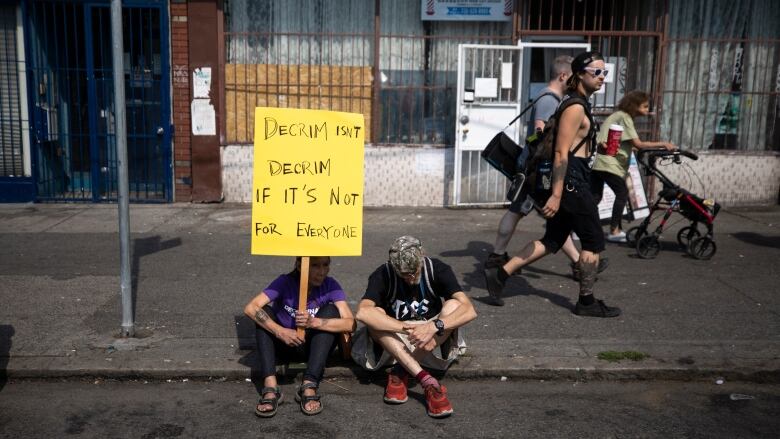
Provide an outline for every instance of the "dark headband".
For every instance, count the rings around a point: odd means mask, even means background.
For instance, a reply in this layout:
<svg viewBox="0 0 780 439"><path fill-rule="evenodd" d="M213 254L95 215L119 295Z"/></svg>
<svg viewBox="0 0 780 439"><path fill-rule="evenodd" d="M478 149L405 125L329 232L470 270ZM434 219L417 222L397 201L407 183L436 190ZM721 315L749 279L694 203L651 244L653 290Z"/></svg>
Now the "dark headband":
<svg viewBox="0 0 780 439"><path fill-rule="evenodd" d="M584 71L585 67L591 63L596 60L603 59L603 56L598 52L593 51L589 52L583 52L577 55L572 61L571 65L572 73L575 74Z"/></svg>

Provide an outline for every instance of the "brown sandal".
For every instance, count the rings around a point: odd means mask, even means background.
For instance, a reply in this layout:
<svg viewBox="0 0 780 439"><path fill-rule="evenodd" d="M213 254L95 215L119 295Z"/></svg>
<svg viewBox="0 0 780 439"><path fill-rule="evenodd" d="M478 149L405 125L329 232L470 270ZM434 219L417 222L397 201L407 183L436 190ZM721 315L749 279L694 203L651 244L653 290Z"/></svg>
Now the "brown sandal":
<svg viewBox="0 0 780 439"><path fill-rule="evenodd" d="M261 393L261 397L256 407L255 414L260 417L268 418L272 417L276 414L278 406L282 403L283 397L281 390L279 386L273 387L266 387L262 388ZM271 410L261 411L258 406L268 404L272 406ZM264 398L263 396L268 393L274 393L276 397L272 398Z"/></svg>
<svg viewBox="0 0 780 439"><path fill-rule="evenodd" d="M321 396L318 390L319 384L311 382L301 383L296 394L295 400L300 403L301 411L305 414L311 416L318 414L323 411L323 405L321 401ZM318 408L313 410L306 410L306 404L311 401L316 401L320 403ZM304 391L308 389L312 389L315 391L315 395L305 395Z"/></svg>

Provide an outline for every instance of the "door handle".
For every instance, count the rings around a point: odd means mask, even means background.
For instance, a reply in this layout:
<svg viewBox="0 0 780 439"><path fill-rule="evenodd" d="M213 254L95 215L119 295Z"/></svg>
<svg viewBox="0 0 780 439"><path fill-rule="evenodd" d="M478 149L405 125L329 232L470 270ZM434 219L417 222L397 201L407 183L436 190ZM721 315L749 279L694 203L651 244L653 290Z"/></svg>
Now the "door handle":
<svg viewBox="0 0 780 439"><path fill-rule="evenodd" d="M156 128L156 132L157 136L163 136L165 131L163 127L159 126Z"/></svg>

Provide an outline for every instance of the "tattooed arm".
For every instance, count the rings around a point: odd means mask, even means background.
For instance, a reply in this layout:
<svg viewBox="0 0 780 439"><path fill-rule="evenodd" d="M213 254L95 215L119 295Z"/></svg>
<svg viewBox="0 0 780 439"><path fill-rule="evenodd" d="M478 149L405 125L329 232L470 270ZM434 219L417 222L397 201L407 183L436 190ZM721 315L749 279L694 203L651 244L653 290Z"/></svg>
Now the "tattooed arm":
<svg viewBox="0 0 780 439"><path fill-rule="evenodd" d="M270 317L263 308L259 308L254 314L254 318L253 318L258 324L262 325L266 324Z"/></svg>
<svg viewBox="0 0 780 439"><path fill-rule="evenodd" d="M560 203L568 164L567 155L562 155L556 150L554 157L552 173L552 185L551 187L552 193L542 209L542 213L545 218L551 218L556 215L560 207Z"/></svg>
<svg viewBox="0 0 780 439"><path fill-rule="evenodd" d="M245 306L244 313L257 324L289 346L297 346L304 342L303 338L298 337L296 331L293 329L286 328L280 325L262 308L270 302L269 297L262 291Z"/></svg>
<svg viewBox="0 0 780 439"><path fill-rule="evenodd" d="M562 154L558 151L556 151L552 169L552 191L559 199L562 195L563 187L568 165L568 156Z"/></svg>
<svg viewBox="0 0 780 439"><path fill-rule="evenodd" d="M542 214L547 218L553 217L559 209L564 186L564 182L567 171L569 151L573 144L581 124L582 118L585 117L584 108L580 105L571 105L563 111L560 117L556 139L552 170L552 193L542 210Z"/></svg>
<svg viewBox="0 0 780 439"><path fill-rule="evenodd" d="M273 322L273 320L263 308L265 306L270 302L269 297L263 291L255 297L245 306L244 311L245 314L259 325L267 329L268 322Z"/></svg>

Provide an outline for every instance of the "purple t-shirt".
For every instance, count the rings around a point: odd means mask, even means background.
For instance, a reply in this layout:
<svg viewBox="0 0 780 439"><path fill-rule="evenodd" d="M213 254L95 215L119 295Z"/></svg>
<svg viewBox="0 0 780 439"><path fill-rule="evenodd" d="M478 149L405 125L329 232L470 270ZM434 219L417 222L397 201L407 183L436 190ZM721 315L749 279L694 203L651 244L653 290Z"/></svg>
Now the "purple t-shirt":
<svg viewBox="0 0 780 439"><path fill-rule="evenodd" d="M299 279L290 274L284 274L275 279L264 291L271 301L275 319L281 326L291 329L295 329L295 312L298 308L299 290ZM339 301L346 301L346 295L337 281L330 277L326 277L323 283L309 294L307 310L314 317L321 306Z"/></svg>

